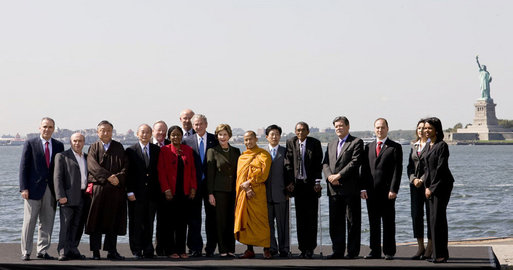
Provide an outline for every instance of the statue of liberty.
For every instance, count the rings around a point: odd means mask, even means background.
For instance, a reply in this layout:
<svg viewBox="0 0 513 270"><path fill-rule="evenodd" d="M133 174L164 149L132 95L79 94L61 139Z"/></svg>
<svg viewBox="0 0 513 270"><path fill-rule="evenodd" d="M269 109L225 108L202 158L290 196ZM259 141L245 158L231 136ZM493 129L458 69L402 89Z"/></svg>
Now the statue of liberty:
<svg viewBox="0 0 513 270"><path fill-rule="evenodd" d="M483 100L487 100L491 99L490 92L490 84L492 80L492 78L490 74L487 70L487 69L486 65L480 65L478 58L478 56L476 56L476 60L479 68L480 73L479 77L481 82L480 86L481 92L481 99Z"/></svg>

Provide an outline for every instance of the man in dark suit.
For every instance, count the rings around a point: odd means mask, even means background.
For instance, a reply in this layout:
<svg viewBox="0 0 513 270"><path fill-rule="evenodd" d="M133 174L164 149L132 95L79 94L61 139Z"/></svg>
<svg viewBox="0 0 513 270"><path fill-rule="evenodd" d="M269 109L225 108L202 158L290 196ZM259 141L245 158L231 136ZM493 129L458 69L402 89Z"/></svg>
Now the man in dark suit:
<svg viewBox="0 0 513 270"><path fill-rule="evenodd" d="M361 194L362 198L367 199L367 206L369 218L370 232L370 253L365 258L370 259L381 258L381 220L383 223L383 251L386 260L392 260L396 252L395 233L395 202L399 188L402 174L402 149L401 145L387 138L388 130L388 124L385 118L378 118L374 123L374 128L376 140L365 146L364 151L365 161L362 170L362 174L364 174L365 187Z"/></svg>
<svg viewBox="0 0 513 270"><path fill-rule="evenodd" d="M127 188L129 219L129 236L130 248L136 259L150 258L154 258L153 235L153 226L161 192L159 183L157 166L160 149L157 145L149 143L152 137L152 130L149 125L143 124L138 127L137 135L139 142L127 148L126 152L129 162L127 173Z"/></svg>
<svg viewBox="0 0 513 270"><path fill-rule="evenodd" d="M155 251L158 256L164 256L165 254L162 247L161 242L161 234L162 230L166 230L162 226L163 215L166 215L165 210L163 207L165 203L165 195L161 192L158 197L159 199L156 215L157 216L156 233L156 244ZM168 126L163 120L159 120L153 124L153 129L152 133L153 137L151 142L156 145L160 148L165 145L169 145L170 141L166 138Z"/></svg>
<svg viewBox="0 0 513 270"><path fill-rule="evenodd" d="M266 181L266 187L268 214L271 238L270 254L275 255L279 253L280 257L287 257L290 250L289 213L289 199L285 188L290 184L286 176L284 162L286 152L286 148L279 145L282 131L281 127L274 125L270 125L266 130L266 138L269 143L268 147L264 147L271 155L272 159L272 163L269 175ZM278 241L276 241L275 231L277 231L278 237Z"/></svg>
<svg viewBox="0 0 513 270"><path fill-rule="evenodd" d="M340 259L344 258L346 243L345 239L346 231L346 219L347 221L347 254L346 258L350 259L358 257L360 251L361 227L360 176L359 172L362 163L363 153L363 141L349 134L350 125L348 119L342 115L334 119L333 123L338 139L329 143L324 157L323 166L323 170L327 183L327 194L329 198L329 219L330 235L332 242L333 254L329 255L327 259Z"/></svg>
<svg viewBox="0 0 513 270"><path fill-rule="evenodd" d="M195 132L193 128L191 120L194 115L194 112L190 109L184 109L180 114L180 121L182 124L183 136L183 140L184 140L188 137L193 135Z"/></svg>
<svg viewBox="0 0 513 270"><path fill-rule="evenodd" d="M84 228L84 223L81 223L83 212L89 210L84 208L85 203L89 195L85 193L87 185L87 155L82 152L85 142L85 136L79 133L74 133L70 138L71 148L56 155L55 162L54 179L54 183L56 198L60 207L60 226L59 241L57 249L59 256L58 261L64 261L70 259L85 259L85 256L81 255L78 249L82 232Z"/></svg>
<svg viewBox="0 0 513 270"><path fill-rule="evenodd" d="M323 155L320 141L312 137L308 137L309 131L308 123L300 122L295 125L295 132L296 136L288 140L286 144L287 151L286 152L285 164L288 180L294 183L293 188L289 188L289 191L293 191L295 198L297 234L301 258L312 258L313 252L317 245L317 238L318 200L321 190L320 182L322 177L322 161Z"/></svg>
<svg viewBox="0 0 513 270"><path fill-rule="evenodd" d="M196 196L193 201L191 207L188 225L187 241L187 245L190 250L192 257L202 257L203 240L201 236L201 203L203 198L205 208L205 229L207 240L205 251L207 257L212 257L217 245L217 232L215 216L215 207L209 203L207 184L207 164L206 153L208 149L213 147L218 144L217 140L213 134L205 132L208 125L207 118L201 114L195 114L191 120L196 133L192 136L187 137L183 142L193 149L195 162L198 189L197 192L200 196Z"/></svg>
<svg viewBox="0 0 513 270"><path fill-rule="evenodd" d="M21 240L21 246L22 260L28 261L32 250L34 230L38 219L40 220L37 247L37 257L44 259L54 259L47 252L50 246L50 241L53 228L56 208L56 203L53 184L53 175L55 155L60 152L64 151L64 145L51 137L55 128L55 123L53 119L46 117L41 120L39 129L40 133L40 137L27 140L24 145L21 157L19 178L19 182L21 195L24 200L24 213Z"/></svg>

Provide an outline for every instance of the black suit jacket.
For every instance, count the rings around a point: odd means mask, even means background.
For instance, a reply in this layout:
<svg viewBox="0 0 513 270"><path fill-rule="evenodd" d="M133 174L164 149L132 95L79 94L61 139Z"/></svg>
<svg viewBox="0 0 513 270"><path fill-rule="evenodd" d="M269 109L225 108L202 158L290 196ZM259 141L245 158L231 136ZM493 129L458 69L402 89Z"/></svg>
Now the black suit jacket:
<svg viewBox="0 0 513 270"><path fill-rule="evenodd" d="M424 159L426 177L425 186L430 189L432 193L436 195L446 193L451 191L454 180L452 173L451 173L448 165L449 153L449 148L447 144L443 141L439 141L431 146L431 149L422 154L424 155L423 161ZM430 147L427 144L426 148Z"/></svg>
<svg viewBox="0 0 513 270"><path fill-rule="evenodd" d="M361 189L360 182L360 175L359 173L363 157L363 142L361 139L348 135L348 136L341 150L341 154L337 157L337 150L339 141L338 139L329 143L324 156L323 167L324 176L327 177L333 174L339 174L341 177L339 181L340 184L336 186L332 185L327 179L327 196L340 195L358 195Z"/></svg>
<svg viewBox="0 0 513 270"><path fill-rule="evenodd" d="M204 174L206 181L207 179L207 151L205 153L205 157L202 163L199 153L199 148L197 136L196 132L193 136L189 136L182 142L192 148L195 161L196 173L197 181L198 185L198 189L200 188L200 184L202 181L202 175ZM207 133L206 150L212 148L218 144L216 137L212 133Z"/></svg>
<svg viewBox="0 0 513 270"><path fill-rule="evenodd" d="M281 202L285 202L287 199L286 195L287 195L286 187L290 183L286 177L284 162L286 153L286 148L280 145L279 146L275 158L272 162L269 175L265 183L266 187L267 201L277 203ZM264 148L270 153L269 145Z"/></svg>
<svg viewBox="0 0 513 270"><path fill-rule="evenodd" d="M80 205L82 201L81 180L82 177L79 165L72 149L71 148L63 152L57 154L55 158L54 179L54 184L56 196L56 200L66 197L67 199L67 205L72 206L76 206ZM87 184L87 154L84 153L84 159L86 160L85 175Z"/></svg>
<svg viewBox="0 0 513 270"><path fill-rule="evenodd" d="M29 192L29 199L36 200L40 200L43 196L47 186L49 186L53 196L55 197L53 179L55 158L56 154L64 151L64 144L52 138L51 140L52 150L49 167L46 166L45 156L40 136L27 140L24 145L21 157L19 178L20 192L27 189Z"/></svg>
<svg viewBox="0 0 513 270"><path fill-rule="evenodd" d="M374 141L365 146L365 155L366 161L362 170L365 182L364 188L370 195L375 192L380 192L388 194L389 191L398 193L402 174L402 149L401 145L387 138L378 156L376 156L376 141Z"/></svg>
<svg viewBox="0 0 513 270"><path fill-rule="evenodd" d="M322 160L323 156L322 149L320 141L312 137L307 137L306 141L304 159L304 163L306 175L307 176L306 183L311 184L315 184L315 179L322 179ZM295 177L298 170L299 164L298 160L299 150L299 145L297 136L296 136L286 141L286 149L285 166L288 180L291 182L295 182Z"/></svg>
<svg viewBox="0 0 513 270"><path fill-rule="evenodd" d="M143 201L149 199L158 200L160 192L160 185L158 177L158 171L157 167L160 149L156 144L148 144L150 157L149 164L147 168L143 154L143 150L138 142L126 149L126 152L129 162L127 173L127 192L133 192L137 201L138 200Z"/></svg>

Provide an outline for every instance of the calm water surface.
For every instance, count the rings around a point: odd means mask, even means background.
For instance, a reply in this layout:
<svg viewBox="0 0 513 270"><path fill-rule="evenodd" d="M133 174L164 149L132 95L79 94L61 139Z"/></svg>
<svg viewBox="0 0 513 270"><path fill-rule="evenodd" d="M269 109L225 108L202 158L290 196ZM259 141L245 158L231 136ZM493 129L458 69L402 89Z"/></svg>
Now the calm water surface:
<svg viewBox="0 0 513 270"><path fill-rule="evenodd" d="M449 240L456 240L485 237L509 237L513 236L513 170L511 165L513 156L513 146L465 146L455 145L450 147L450 157L449 164L456 181L448 208L449 232ZM23 202L19 193L18 174L22 146L0 146L0 242L19 242L23 216ZM404 169L401 187L396 204L396 237L398 243L414 241L410 213L410 203L409 184L405 173L410 146L403 146L404 160ZM324 187L321 199L322 244L330 244L328 217L328 202ZM368 244L369 234L368 220L365 202L362 202L362 244ZM291 227L292 244L297 244L295 227L294 204L292 200ZM57 212L52 242L57 242L59 227L59 216ZM128 242L128 238L124 236L119 238L119 242Z"/></svg>

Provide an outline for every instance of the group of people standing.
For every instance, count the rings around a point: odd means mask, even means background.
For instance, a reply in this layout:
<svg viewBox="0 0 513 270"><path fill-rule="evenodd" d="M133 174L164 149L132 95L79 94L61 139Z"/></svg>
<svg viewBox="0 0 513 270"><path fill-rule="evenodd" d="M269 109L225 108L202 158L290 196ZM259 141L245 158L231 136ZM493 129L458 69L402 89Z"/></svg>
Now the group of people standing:
<svg viewBox="0 0 513 270"><path fill-rule="evenodd" d="M295 136L287 140L285 147L280 145L282 128L271 124L265 131L268 144L260 149L255 131L247 131L244 135L245 152L230 145L231 127L226 124L217 125L214 135L207 132L208 122L205 116L186 109L180 115L181 126L168 127L164 121L158 121L152 127L143 123L137 130L138 143L126 148L112 138L113 124L102 120L97 127L99 140L91 145L87 154L82 151L86 139L78 132L70 137L71 148L65 151L62 143L51 138L55 125L54 119L42 118L39 138L27 140L23 149L20 170L20 192L25 202L21 244L22 260L30 260L34 230L38 217L40 222L37 246L37 258L53 259L48 252L57 202L60 208L59 260L85 259L77 249L83 232L90 235L90 249L94 259L100 259L102 235L105 235L103 247L108 259L124 260L117 250L117 236L126 234L127 216L130 248L136 259L166 256L173 259L205 256L212 257L217 247L220 257L235 257L235 239L248 247L239 258L255 258L254 246L263 247L263 257L269 259L275 256L290 257L289 198L294 197L299 257L309 259L313 257L317 242L318 211L323 172L326 179L329 202L329 223L333 252L327 259L357 258L360 254L361 230L361 199L366 199L370 224L370 254L364 257L392 259L396 252L395 233L395 203L402 175L402 147L388 138L388 121L379 117L374 123L376 140L365 146L361 139L349 135L349 120L342 116L334 118L333 123L338 140L329 143L324 155L319 140L309 136L309 124L299 121L294 128ZM435 263L448 260L446 209L454 181L448 167L448 146L444 143L441 123L436 117L418 121L417 140L413 145L407 170L411 185L414 236L418 239L419 248L414 260L432 256ZM428 213L428 246L424 248L423 205ZM201 234L202 223L205 227L206 244ZM381 250L381 221L383 225L383 246ZM153 240L154 219L156 223L155 246ZM202 208L206 219L202 222Z"/></svg>

